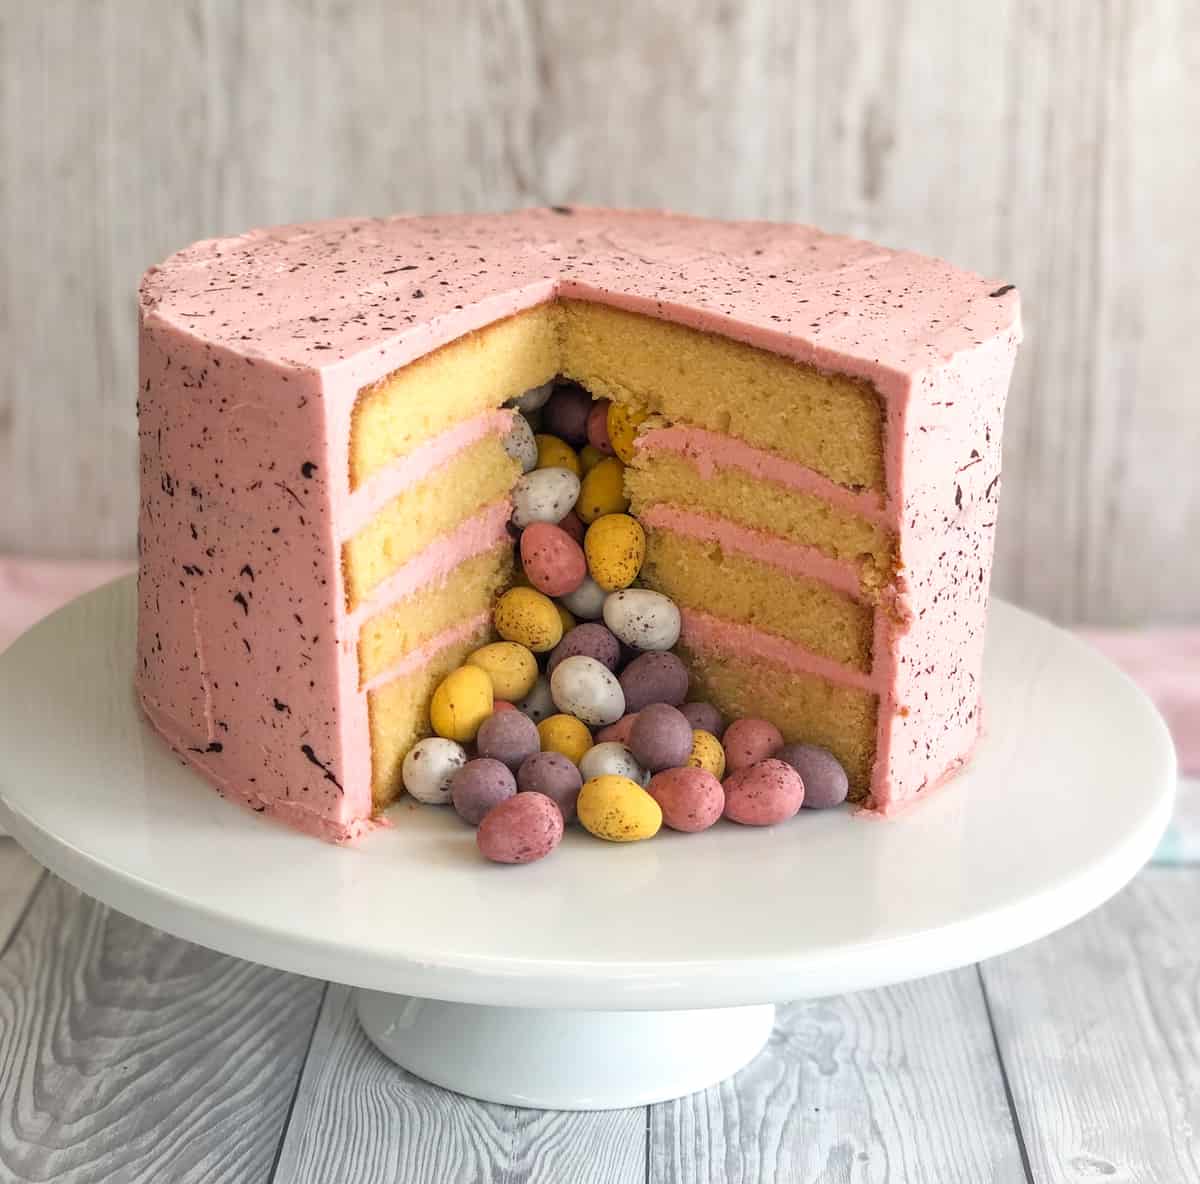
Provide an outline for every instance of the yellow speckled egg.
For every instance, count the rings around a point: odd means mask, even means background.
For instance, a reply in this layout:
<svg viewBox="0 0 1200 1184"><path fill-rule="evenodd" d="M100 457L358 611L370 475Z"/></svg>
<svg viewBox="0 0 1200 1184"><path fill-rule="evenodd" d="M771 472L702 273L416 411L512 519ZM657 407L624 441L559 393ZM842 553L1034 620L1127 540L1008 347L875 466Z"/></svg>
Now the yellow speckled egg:
<svg viewBox="0 0 1200 1184"><path fill-rule="evenodd" d="M549 751L561 753L577 765L593 743L591 732L583 722L576 717L563 713L559 713L542 720L537 726L542 751Z"/></svg>
<svg viewBox="0 0 1200 1184"><path fill-rule="evenodd" d="M591 576L602 590L610 592L626 588L636 579L645 557L645 533L639 522L630 515L617 513L603 516L590 525L585 536L585 552Z"/></svg>
<svg viewBox="0 0 1200 1184"><path fill-rule="evenodd" d="M566 468L578 477L582 470L579 456L570 445L559 437L547 434L538 434L534 437L537 445L537 469L556 468Z"/></svg>
<svg viewBox="0 0 1200 1184"><path fill-rule="evenodd" d="M515 587L504 593L496 603L493 616L496 630L504 640L517 643L536 653L548 652L562 639L563 624L557 608L551 599L533 588Z"/></svg>
<svg viewBox="0 0 1200 1184"><path fill-rule="evenodd" d="M601 452L594 445L588 444L581 449L579 455L582 472L586 474L605 458L605 454Z"/></svg>
<svg viewBox="0 0 1200 1184"><path fill-rule="evenodd" d="M589 832L600 838L616 842L630 842L653 837L662 825L662 811L657 801L632 779L615 774L605 774L585 782L579 794L576 807L579 820Z"/></svg>
<svg viewBox="0 0 1200 1184"><path fill-rule="evenodd" d="M555 607L562 624L563 636L574 628L577 622L573 614L560 603L555 601Z"/></svg>
<svg viewBox="0 0 1200 1184"><path fill-rule="evenodd" d="M466 660L468 664L484 670L491 680L495 698L503 701L514 702L525 698L533 688L538 674L537 662L531 651L522 645L513 642L506 641L488 644L473 652Z"/></svg>
<svg viewBox="0 0 1200 1184"><path fill-rule="evenodd" d="M698 729L693 732L692 750L687 762L689 766L705 770L719 780L724 776L726 765L724 749L716 736L706 730Z"/></svg>
<svg viewBox="0 0 1200 1184"><path fill-rule="evenodd" d="M582 522L590 524L605 515L623 513L628 509L629 501L624 492L624 481L625 465L614 456L602 460L587 472L582 481L580 494L576 503L576 511Z"/></svg>
<svg viewBox="0 0 1200 1184"><path fill-rule="evenodd" d="M436 688L430 704L430 717L433 728L439 736L461 743L473 741L480 726L494 711L494 696L491 679L485 671L475 666L465 665L450 673Z"/></svg>
<svg viewBox="0 0 1200 1184"><path fill-rule="evenodd" d="M608 408L607 423L609 439L616 456L627 464L632 462L634 455L634 442L638 428L647 418L646 414L635 411L613 401Z"/></svg>

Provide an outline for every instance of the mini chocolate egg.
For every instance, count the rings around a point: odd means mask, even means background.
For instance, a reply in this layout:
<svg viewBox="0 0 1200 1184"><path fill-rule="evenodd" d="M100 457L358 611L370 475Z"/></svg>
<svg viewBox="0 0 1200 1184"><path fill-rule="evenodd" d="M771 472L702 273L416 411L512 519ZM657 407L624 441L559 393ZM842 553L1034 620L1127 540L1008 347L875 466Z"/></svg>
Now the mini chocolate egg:
<svg viewBox="0 0 1200 1184"><path fill-rule="evenodd" d="M687 762L688 766L704 769L719 780L726 774L726 759L724 749L716 736L702 729L693 729L692 749Z"/></svg>
<svg viewBox="0 0 1200 1184"><path fill-rule="evenodd" d="M554 603L562 626L562 631L563 637L575 627L577 623L573 615L564 607L560 601L556 600Z"/></svg>
<svg viewBox="0 0 1200 1184"><path fill-rule="evenodd" d="M667 768L686 765L692 749L693 731L686 719L678 709L667 704L654 703L639 711L629 733L628 745L634 756L643 767L654 773Z"/></svg>
<svg viewBox="0 0 1200 1184"><path fill-rule="evenodd" d="M592 737L590 731L582 721L573 715L558 713L548 717L538 724L538 731L542 750L560 753L577 764L592 745Z"/></svg>
<svg viewBox="0 0 1200 1184"><path fill-rule="evenodd" d="M630 502L625 494L624 485L625 465L615 457L603 459L588 471L582 479L580 494L576 504L576 511L582 522L589 524L607 515L627 512Z"/></svg>
<svg viewBox="0 0 1200 1184"><path fill-rule="evenodd" d="M625 713L624 695L618 679L607 666L593 658L579 654L562 659L550 675L551 695L560 711L574 716L590 727L599 727L615 722Z"/></svg>
<svg viewBox="0 0 1200 1184"><path fill-rule="evenodd" d="M562 604L576 617L585 620L597 620L602 616L608 594L599 586L591 576L587 576L577 589L561 598Z"/></svg>
<svg viewBox="0 0 1200 1184"><path fill-rule="evenodd" d="M592 835L614 842L630 842L653 837L662 825L662 812L657 802L636 782L623 776L604 775L585 781L577 799L577 811L580 822Z"/></svg>
<svg viewBox="0 0 1200 1184"><path fill-rule="evenodd" d="M543 409L543 421L546 431L558 436L574 447L580 447L587 442L587 425L592 406L591 394L575 383L558 383Z"/></svg>
<svg viewBox="0 0 1200 1184"><path fill-rule="evenodd" d="M476 650L466 658L466 663L478 667L486 672L492 681L494 698L509 702L521 700L531 692L538 676L537 662L530 650L514 642L505 641L487 644Z"/></svg>
<svg viewBox="0 0 1200 1184"><path fill-rule="evenodd" d="M636 518L626 514L613 513L602 516L591 523L586 533L584 546L589 572L598 585L606 591L611 592L626 588L636 579L644 562L646 542L644 530Z"/></svg>
<svg viewBox="0 0 1200 1184"><path fill-rule="evenodd" d="M582 778L579 768L570 758L559 752L543 751L532 755L525 760L517 771L517 784L519 793L536 792L546 795L556 802L565 822L571 822L576 817L576 800L582 784Z"/></svg>
<svg viewBox="0 0 1200 1184"><path fill-rule="evenodd" d="M506 765L492 758L477 758L469 761L453 775L451 782L451 798L454 808L462 819L472 825L478 825L494 806L516 794L516 783L512 772Z"/></svg>
<svg viewBox="0 0 1200 1184"><path fill-rule="evenodd" d="M536 469L562 468L571 472L577 477L581 477L582 469L580 460L574 449L559 437L545 433L538 433L534 438L536 450Z"/></svg>
<svg viewBox="0 0 1200 1184"><path fill-rule="evenodd" d="M473 741L480 726L493 712L494 694L491 680L486 672L474 666L465 665L453 671L438 685L430 701L430 718L434 731L441 737L461 743Z"/></svg>
<svg viewBox="0 0 1200 1184"><path fill-rule="evenodd" d="M537 521L523 531L520 541L520 552L522 567L534 588L551 597L563 596L579 587L587 573L587 563L582 548L567 532L556 525Z"/></svg>
<svg viewBox="0 0 1200 1184"><path fill-rule="evenodd" d="M628 713L619 720L603 728L595 734L596 743L616 741L627 745L630 731L636 718L636 713Z"/></svg>
<svg viewBox="0 0 1200 1184"><path fill-rule="evenodd" d="M723 736L725 729L724 719L718 709L712 704L705 702L690 702L682 705L680 709L694 729L707 731L719 739Z"/></svg>
<svg viewBox="0 0 1200 1184"><path fill-rule="evenodd" d="M601 452L590 444L587 444L581 449L579 455L582 472L585 476L598 463L605 458L605 454Z"/></svg>
<svg viewBox="0 0 1200 1184"><path fill-rule="evenodd" d="M648 779L648 773L642 768L626 745L617 741L609 741L602 743L597 743L585 753L578 768L585 781L604 775L616 775L628 778L644 786Z"/></svg>
<svg viewBox="0 0 1200 1184"><path fill-rule="evenodd" d="M784 738L777 727L768 721L754 718L742 718L729 724L722 739L728 769L731 773L755 764L775 755L784 743Z"/></svg>
<svg viewBox="0 0 1200 1184"><path fill-rule="evenodd" d="M554 602L544 594L532 588L516 587L505 592L494 605L493 619L496 630L503 639L523 646L535 653L549 652L562 638L563 624Z"/></svg>
<svg viewBox="0 0 1200 1184"><path fill-rule="evenodd" d="M610 670L615 672L620 658L620 645L614 635L603 625L596 622L587 622L576 626L567 633L551 653L547 667L548 672L552 673L558 664L566 658L578 655L588 656L600 662Z"/></svg>
<svg viewBox="0 0 1200 1184"><path fill-rule="evenodd" d="M509 456L520 464L524 473L530 472L537 467L538 450L533 431L527 419L521 413L514 413L512 426L504 437L504 449Z"/></svg>
<svg viewBox="0 0 1200 1184"><path fill-rule="evenodd" d="M518 794L501 802L490 810L480 822L476 838L478 849L488 860L508 864L521 864L533 862L547 856L561 841L564 830L563 816L556 803L546 795L531 792Z"/></svg>
<svg viewBox="0 0 1200 1184"><path fill-rule="evenodd" d="M518 711L527 716L536 724L555 713L555 709L549 686L549 680L543 675L539 675L531 691L522 699L517 701L515 705Z"/></svg>
<svg viewBox="0 0 1200 1184"><path fill-rule="evenodd" d="M694 767L664 769L652 777L647 790L660 806L664 823L672 829L683 832L693 833L707 829L720 819L725 807L725 793L719 779L707 770Z"/></svg>
<svg viewBox="0 0 1200 1184"><path fill-rule="evenodd" d="M620 681L625 694L626 710L635 713L652 703L661 702L679 706L686 696L689 682L686 668L675 654L667 652L642 653L633 659L620 674Z"/></svg>
<svg viewBox="0 0 1200 1184"><path fill-rule="evenodd" d="M608 434L607 421L610 401L606 399L601 399L594 402L589 412L586 428L588 444L605 455L613 455L614 451Z"/></svg>
<svg viewBox="0 0 1200 1184"><path fill-rule="evenodd" d="M680 611L673 602L663 594L643 588L627 588L608 595L603 604L603 619L608 628L622 641L640 651L669 651L679 639L681 623Z"/></svg>
<svg viewBox="0 0 1200 1184"><path fill-rule="evenodd" d="M839 805L846 800L848 793L848 779L844 768L834 755L825 748L809 744L794 743L785 745L774 755L796 770L804 784L803 808L824 809Z"/></svg>
<svg viewBox="0 0 1200 1184"><path fill-rule="evenodd" d="M515 772L526 758L540 750L540 740L535 723L520 712L511 711L493 714L480 725L475 741L477 754L481 757L489 757L500 761Z"/></svg>
<svg viewBox="0 0 1200 1184"><path fill-rule="evenodd" d="M559 521L558 526L567 533L582 547L584 541L586 529L584 524L573 509Z"/></svg>
<svg viewBox="0 0 1200 1184"><path fill-rule="evenodd" d="M540 386L530 389L510 400L508 404L514 406L523 413L528 414L542 408L551 396L556 385L553 380Z"/></svg>
<svg viewBox="0 0 1200 1184"><path fill-rule="evenodd" d="M732 821L751 826L769 826L786 820L796 814L801 807L805 794L803 781L795 769L781 760L766 759L736 771L724 780L725 802L724 815Z"/></svg>
<svg viewBox="0 0 1200 1184"><path fill-rule="evenodd" d="M647 419L647 415L615 402L609 406L607 427L609 440L615 454L626 464L631 463L634 457L635 441L638 428Z"/></svg>
<svg viewBox="0 0 1200 1184"><path fill-rule="evenodd" d="M465 749L455 741L438 737L429 737L418 742L405 756L402 767L402 778L405 789L417 800L427 804L441 805L450 802L452 777L468 762L468 755Z"/></svg>
<svg viewBox="0 0 1200 1184"><path fill-rule="evenodd" d="M512 521L515 526L522 529L538 521L556 524L574 507L580 491L580 479L567 468L543 468L527 473L518 479L512 490L513 513Z"/></svg>

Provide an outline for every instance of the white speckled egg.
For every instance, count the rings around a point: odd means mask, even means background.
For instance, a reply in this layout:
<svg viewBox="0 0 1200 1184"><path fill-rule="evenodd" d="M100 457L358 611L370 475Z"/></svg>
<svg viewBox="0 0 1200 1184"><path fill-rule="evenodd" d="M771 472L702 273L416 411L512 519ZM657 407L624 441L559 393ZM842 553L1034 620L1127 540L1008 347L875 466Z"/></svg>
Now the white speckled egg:
<svg viewBox="0 0 1200 1184"><path fill-rule="evenodd" d="M561 604L577 618L584 620L596 620L602 617L607 593L588 575L574 591L559 598Z"/></svg>
<svg viewBox="0 0 1200 1184"><path fill-rule="evenodd" d="M522 529L536 522L545 522L556 524L572 510L580 490L580 480L574 473L562 468L546 468L527 473L517 481L512 491L513 507L512 522Z"/></svg>
<svg viewBox="0 0 1200 1184"><path fill-rule="evenodd" d="M565 659L557 665L550 679L551 696L559 710L575 717L591 727L600 727L614 722L624 714L625 701L623 691L617 678L605 665L593 658L583 655L576 655Z"/></svg>
<svg viewBox="0 0 1200 1184"><path fill-rule="evenodd" d="M595 745L584 754L579 766L582 778L586 781L604 775L612 774L624 777L644 786L649 781L649 774L637 761L626 745L618 741L607 741Z"/></svg>
<svg viewBox="0 0 1200 1184"><path fill-rule="evenodd" d="M468 755L464 747L455 741L438 737L431 737L419 741L409 752L403 761L402 776L404 787L416 799L427 804L439 805L448 803L451 797L450 783L455 773L467 763Z"/></svg>
<svg viewBox="0 0 1200 1184"><path fill-rule="evenodd" d="M509 405L514 406L523 413L529 413L537 410L544 406L549 399L555 388L555 382L552 380L544 384L526 391L509 401Z"/></svg>
<svg viewBox="0 0 1200 1184"><path fill-rule="evenodd" d="M555 714L557 710L552 697L549 682L545 675L540 675L533 688L527 696L515 704L517 710L529 717L534 723L538 723Z"/></svg>
<svg viewBox="0 0 1200 1184"><path fill-rule="evenodd" d="M504 447L507 454L520 464L524 473L529 473L537 466L538 450L533 431L527 419L518 412L513 414L511 427L504 439Z"/></svg>
<svg viewBox="0 0 1200 1184"><path fill-rule="evenodd" d="M680 638L681 618L677 606L666 595L646 589L626 588L608 595L603 606L604 622L617 637L628 645L643 651L666 651L671 649Z"/></svg>

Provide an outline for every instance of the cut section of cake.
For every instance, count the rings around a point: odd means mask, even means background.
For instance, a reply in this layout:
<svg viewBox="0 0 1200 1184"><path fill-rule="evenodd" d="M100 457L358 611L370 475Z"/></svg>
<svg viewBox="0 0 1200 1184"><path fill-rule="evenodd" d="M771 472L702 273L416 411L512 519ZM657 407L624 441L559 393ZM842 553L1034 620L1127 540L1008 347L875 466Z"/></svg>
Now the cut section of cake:
<svg viewBox="0 0 1200 1184"><path fill-rule="evenodd" d="M138 692L148 717L170 744L231 798L333 841L355 838L401 790L400 767L408 748L429 731L428 702L438 682L491 634L490 606L514 578L509 493L521 469L503 447L515 400L560 378L616 403L636 429L626 447L626 494L648 537L641 582L672 597L683 613L681 645L694 690L730 716L765 716L791 739L828 746L848 770L853 798L884 814L917 799L963 764L979 732L979 677L998 489L1003 406L1020 331L1016 292L940 262L794 226L562 208L493 216L351 220L269 230L194 245L148 273L142 285L141 332Z"/></svg>

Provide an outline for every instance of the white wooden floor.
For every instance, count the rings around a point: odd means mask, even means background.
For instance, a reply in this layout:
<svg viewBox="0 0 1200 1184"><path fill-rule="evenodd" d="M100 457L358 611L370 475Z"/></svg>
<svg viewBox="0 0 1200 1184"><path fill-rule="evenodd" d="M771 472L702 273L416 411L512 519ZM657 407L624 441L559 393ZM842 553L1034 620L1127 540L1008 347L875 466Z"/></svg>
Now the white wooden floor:
<svg viewBox="0 0 1200 1184"><path fill-rule="evenodd" d="M192 946L109 911L41 871L9 838L0 843L0 1182L279 1184L518 1182L780 1182L944 1184L1038 1181L1192 1184L1200 1180L1200 869L1149 868L1109 906L1057 936L980 966L887 990L788 1006L766 1051L730 1083L679 1102L604 1114L554 1114L475 1103L410 1078L374 1051L356 1029L347 989L276 972Z"/></svg>

